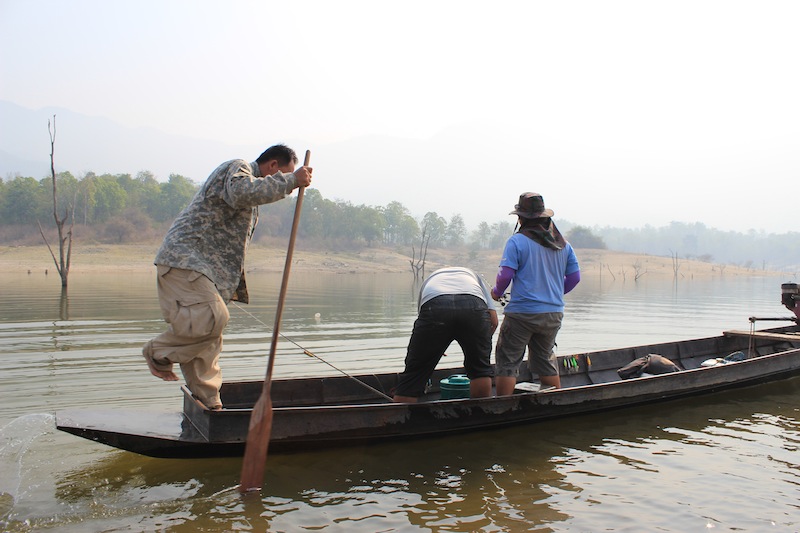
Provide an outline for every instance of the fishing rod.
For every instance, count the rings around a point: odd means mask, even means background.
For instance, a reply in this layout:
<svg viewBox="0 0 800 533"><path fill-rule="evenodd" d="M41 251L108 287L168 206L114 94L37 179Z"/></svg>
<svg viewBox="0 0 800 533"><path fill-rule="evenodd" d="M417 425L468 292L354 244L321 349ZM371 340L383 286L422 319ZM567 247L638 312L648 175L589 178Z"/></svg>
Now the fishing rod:
<svg viewBox="0 0 800 533"><path fill-rule="evenodd" d="M325 364L373 392L390 401L394 401L392 397L362 381L356 377L341 369L305 348L293 340L282 333L279 332L279 336L297 347L306 355L314 358ZM234 301L233 303L235 307L263 326L268 327L263 321Z"/></svg>
<svg viewBox="0 0 800 533"><path fill-rule="evenodd" d="M500 303L501 307L505 307L510 301L511 295L510 297L511 287L514 281L511 281L508 286L504 292L500 297L497 303ZM516 222L512 233L512 237L516 232L520 225L519 222L519 217Z"/></svg>

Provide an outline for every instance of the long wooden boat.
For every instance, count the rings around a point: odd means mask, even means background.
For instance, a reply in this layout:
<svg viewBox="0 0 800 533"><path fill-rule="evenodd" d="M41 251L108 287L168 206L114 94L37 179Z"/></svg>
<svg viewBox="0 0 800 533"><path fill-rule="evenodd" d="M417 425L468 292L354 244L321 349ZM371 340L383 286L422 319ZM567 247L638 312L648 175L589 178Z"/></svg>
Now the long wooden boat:
<svg viewBox="0 0 800 533"><path fill-rule="evenodd" d="M438 369L432 378L433 388L418 404L392 404L387 397L397 381L398 373L274 380L272 386L273 414L270 453L420 438L503 427L663 401L800 376L800 328L793 326L755 331L726 331L721 336L559 356L562 389L537 390L525 364L520 376L520 389L511 396L472 399L466 398L443 399L439 381L464 372L463 368ZM121 449L156 457L187 457L235 456L243 453L252 408L261 393L262 381L226 382L220 390L225 409L209 412L184 386L183 411L161 413L112 410L67 410L56 413L56 426L60 430ZM673 361L681 371L622 380L616 370L647 354L658 354ZM709 360L723 358L735 352L744 352L744 360L707 366Z"/></svg>

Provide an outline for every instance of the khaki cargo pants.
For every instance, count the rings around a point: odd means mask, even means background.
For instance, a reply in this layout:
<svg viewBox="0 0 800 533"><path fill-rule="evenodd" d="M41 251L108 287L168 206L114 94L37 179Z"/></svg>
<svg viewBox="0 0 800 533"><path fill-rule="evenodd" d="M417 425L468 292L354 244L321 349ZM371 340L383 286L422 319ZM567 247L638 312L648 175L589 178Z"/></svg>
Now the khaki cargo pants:
<svg viewBox="0 0 800 533"><path fill-rule="evenodd" d="M213 282L203 274L193 271L157 265L157 287L162 314L169 328L150 342L152 358L156 364L178 363L188 387L194 396L210 408L221 406L219 392L222 382L222 375L218 358L223 346L222 333L230 317L226 304L219 294Z"/></svg>

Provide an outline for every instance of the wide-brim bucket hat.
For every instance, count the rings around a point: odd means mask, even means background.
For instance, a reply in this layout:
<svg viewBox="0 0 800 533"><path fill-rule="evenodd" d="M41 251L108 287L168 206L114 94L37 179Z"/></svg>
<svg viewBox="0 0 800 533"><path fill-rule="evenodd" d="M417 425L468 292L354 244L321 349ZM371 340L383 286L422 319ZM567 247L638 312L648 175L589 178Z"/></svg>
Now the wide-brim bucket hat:
<svg viewBox="0 0 800 533"><path fill-rule="evenodd" d="M554 213L551 209L546 209L543 198L540 194L532 192L527 192L520 195L519 202L515 205L515 209L509 213L525 218L534 219L532 218L550 217L554 217Z"/></svg>

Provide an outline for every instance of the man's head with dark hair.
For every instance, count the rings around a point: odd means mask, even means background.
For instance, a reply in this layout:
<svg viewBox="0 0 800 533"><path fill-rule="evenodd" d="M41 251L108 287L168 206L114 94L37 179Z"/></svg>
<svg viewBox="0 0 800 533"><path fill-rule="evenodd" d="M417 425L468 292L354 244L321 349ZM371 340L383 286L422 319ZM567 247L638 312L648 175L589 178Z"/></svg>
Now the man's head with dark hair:
<svg viewBox="0 0 800 533"><path fill-rule="evenodd" d="M262 176L274 176L277 172L290 173L294 172L298 159L295 152L290 148L282 144L271 146L260 155L256 161Z"/></svg>
<svg viewBox="0 0 800 533"><path fill-rule="evenodd" d="M291 163L297 164L298 160L296 153L290 148L283 144L279 144L271 147L264 151L255 161L259 164L266 163L271 160L276 160L279 166L285 166Z"/></svg>

